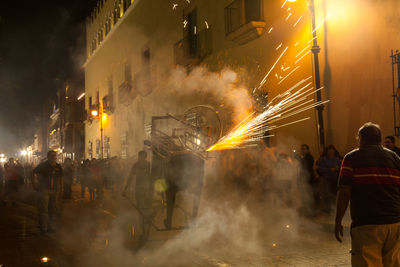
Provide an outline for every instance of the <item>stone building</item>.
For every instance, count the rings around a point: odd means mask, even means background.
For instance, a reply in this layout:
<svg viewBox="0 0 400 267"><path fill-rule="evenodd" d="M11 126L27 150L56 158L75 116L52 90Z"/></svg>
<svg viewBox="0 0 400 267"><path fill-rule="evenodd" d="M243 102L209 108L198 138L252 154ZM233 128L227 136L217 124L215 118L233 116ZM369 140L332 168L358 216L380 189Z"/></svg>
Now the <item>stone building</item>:
<svg viewBox="0 0 400 267"><path fill-rule="evenodd" d="M244 0L146 0L103 0L98 2L87 22L87 59L85 63L85 105L88 115L85 125L85 156L98 158L115 156L130 157L143 147L143 140L148 138L146 130L153 116L169 113L179 114L189 107L199 104L213 105L218 110L224 105L211 93L203 94L196 91L189 93L170 82L178 65L183 66L189 71L200 65L212 72L219 72L227 68L234 70L238 75L240 82L246 86L250 95L268 73L268 80L258 89L271 99L303 79L314 81L314 62L311 50L314 30L321 50L319 56L321 81L324 88L321 99L330 101L323 109L326 143L336 145L342 154L356 145L355 133L363 122L372 121L380 124L385 135L394 134L392 92L391 61L389 57L392 49L398 48L400 36L396 28L400 15L400 3L395 0L388 0L383 4L376 1L314 0L316 29L311 26L312 15L307 0L288 1ZM303 122L277 130L270 143L293 149L303 143L308 143L316 156L320 152L316 111L312 109L289 118L293 121L304 118L310 118ZM225 129L229 128L229 121L235 121L235 118L227 116ZM98 110L96 116L91 116L92 110Z"/></svg>

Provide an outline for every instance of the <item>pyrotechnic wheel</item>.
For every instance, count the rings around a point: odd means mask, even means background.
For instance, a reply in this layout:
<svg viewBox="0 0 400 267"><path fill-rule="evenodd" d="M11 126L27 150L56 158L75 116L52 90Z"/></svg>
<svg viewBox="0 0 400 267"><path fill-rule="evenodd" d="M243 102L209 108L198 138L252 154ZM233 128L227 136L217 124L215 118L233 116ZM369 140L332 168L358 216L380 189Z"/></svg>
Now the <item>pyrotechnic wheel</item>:
<svg viewBox="0 0 400 267"><path fill-rule="evenodd" d="M205 105L200 105L191 108L185 111L184 116L185 121L192 126L192 134L196 139L192 145L194 149L202 149L204 150L216 143L220 139L222 135L222 125L219 117L217 113L213 107Z"/></svg>

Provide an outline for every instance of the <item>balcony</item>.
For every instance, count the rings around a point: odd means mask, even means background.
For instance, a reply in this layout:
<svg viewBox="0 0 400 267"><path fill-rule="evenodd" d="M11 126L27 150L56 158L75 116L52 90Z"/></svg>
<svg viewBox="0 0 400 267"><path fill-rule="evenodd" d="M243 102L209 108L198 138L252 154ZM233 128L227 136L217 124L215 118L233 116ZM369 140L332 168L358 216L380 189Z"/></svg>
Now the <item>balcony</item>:
<svg viewBox="0 0 400 267"><path fill-rule="evenodd" d="M226 35L227 39L242 45L247 43L258 38L264 33L266 25L263 18L264 9L263 8L263 0L235 0L229 5L225 8L225 17Z"/></svg>
<svg viewBox="0 0 400 267"><path fill-rule="evenodd" d="M212 29L205 29L194 35L188 35L174 45L174 50L175 64L189 67L197 65L205 58L212 53Z"/></svg>
<svg viewBox="0 0 400 267"><path fill-rule="evenodd" d="M107 95L103 97L103 112L109 114L107 115L111 115L114 111L113 96L112 94L111 94L112 95Z"/></svg>

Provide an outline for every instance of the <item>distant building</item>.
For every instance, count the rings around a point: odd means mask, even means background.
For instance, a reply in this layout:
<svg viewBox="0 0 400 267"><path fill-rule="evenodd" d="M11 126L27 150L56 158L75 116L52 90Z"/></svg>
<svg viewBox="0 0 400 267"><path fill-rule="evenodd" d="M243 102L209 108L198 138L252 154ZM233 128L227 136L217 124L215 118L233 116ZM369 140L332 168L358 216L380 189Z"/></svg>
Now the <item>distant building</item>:
<svg viewBox="0 0 400 267"><path fill-rule="evenodd" d="M199 65L207 66L213 72L228 67L238 71L251 92L269 74L267 82L259 89L268 92L268 100L302 80L313 76L312 37L310 13L306 0L288 1L236 0L178 0L174 1L156 0L108 0L99 2L86 22L87 59L85 63L85 107L87 114L85 125L85 158L96 158L118 156L125 158L135 155L143 146L143 140L148 138L146 130L153 116L169 113L178 114L195 104L210 104L217 108L221 105L208 96L194 93L190 96L182 96L166 83L171 72L178 64L190 70ZM323 99L332 101L323 109L327 144L335 144L343 154L355 145L354 135L361 124L367 121L373 121L381 125L384 134L393 134L393 116L390 54L392 48L398 48L400 38L397 29L399 15L397 0L389 0L384 4L365 1L326 0L316 1L315 12L318 40L321 50L319 55L322 83L325 87ZM288 147L307 142L316 155L318 148L318 130L316 114L313 109L295 116L291 120L311 118L304 122L277 130L271 144L285 143ZM90 115L93 110L100 112L97 116Z"/></svg>

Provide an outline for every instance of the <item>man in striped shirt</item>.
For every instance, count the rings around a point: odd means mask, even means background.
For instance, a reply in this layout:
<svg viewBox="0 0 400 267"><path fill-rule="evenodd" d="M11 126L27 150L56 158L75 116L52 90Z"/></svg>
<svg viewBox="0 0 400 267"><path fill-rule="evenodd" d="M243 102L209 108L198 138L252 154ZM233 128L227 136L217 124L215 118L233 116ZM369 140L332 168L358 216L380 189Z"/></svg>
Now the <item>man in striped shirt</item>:
<svg viewBox="0 0 400 267"><path fill-rule="evenodd" d="M342 220L349 203L352 222L351 228L352 246L352 266L400 266L400 158L392 151L381 146L381 133L380 126L369 122L363 125L358 132L359 148L348 153L343 160L340 173L335 230L335 235L338 241L342 241L343 233Z"/></svg>

